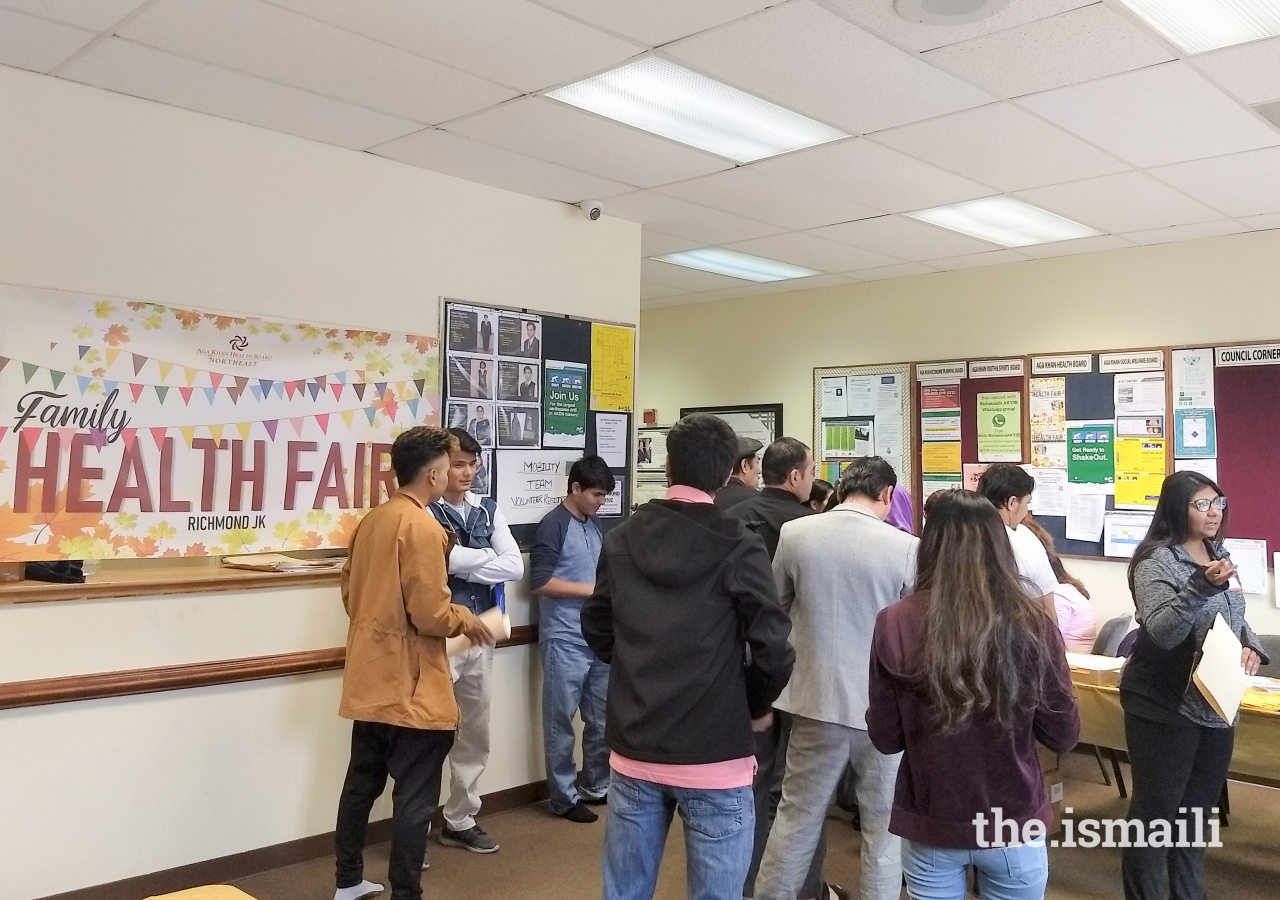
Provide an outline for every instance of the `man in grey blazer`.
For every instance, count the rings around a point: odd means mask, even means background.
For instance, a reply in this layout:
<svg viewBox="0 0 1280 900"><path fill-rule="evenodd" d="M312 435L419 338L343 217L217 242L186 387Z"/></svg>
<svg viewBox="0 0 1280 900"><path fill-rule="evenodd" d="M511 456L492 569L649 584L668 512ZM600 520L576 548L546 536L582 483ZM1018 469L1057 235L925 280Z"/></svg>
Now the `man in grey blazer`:
<svg viewBox="0 0 1280 900"><path fill-rule="evenodd" d="M878 456L857 459L844 470L837 487L840 505L828 513L798 519L783 525L773 565L782 606L791 616L796 665L786 693L774 705L794 715L780 804L757 879L755 900L793 900L801 886L819 838L825 814L847 762L855 769L863 843L861 853L861 900L897 900L901 886L900 839L887 833L900 755L881 756L867 735L868 675L871 640L877 613L913 590L918 539L884 523L898 479L891 466Z"/></svg>

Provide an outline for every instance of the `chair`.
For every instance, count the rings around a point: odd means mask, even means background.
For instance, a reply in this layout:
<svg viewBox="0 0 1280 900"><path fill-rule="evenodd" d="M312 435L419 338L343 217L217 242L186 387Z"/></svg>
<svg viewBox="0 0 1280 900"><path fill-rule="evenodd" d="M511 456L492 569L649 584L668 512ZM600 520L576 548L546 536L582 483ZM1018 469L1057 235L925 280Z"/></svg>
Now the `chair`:
<svg viewBox="0 0 1280 900"><path fill-rule="evenodd" d="M1126 614L1108 620L1099 631L1092 650L1094 655L1109 656L1114 657L1118 655L1121 643L1129 632L1133 616ZM1113 748L1104 748L1111 763L1120 797L1127 798L1127 789L1117 751ZM1103 762L1103 748L1094 745L1094 753L1106 785L1111 786L1111 779Z"/></svg>
<svg viewBox="0 0 1280 900"><path fill-rule="evenodd" d="M1109 619L1100 629L1091 652L1095 655L1114 657L1118 655L1119 645L1130 629L1132 621L1132 616L1128 614Z"/></svg>
<svg viewBox="0 0 1280 900"><path fill-rule="evenodd" d="M1274 678L1280 678L1280 635L1259 635L1259 640L1265 653L1270 659L1270 663L1261 666L1257 674Z"/></svg>

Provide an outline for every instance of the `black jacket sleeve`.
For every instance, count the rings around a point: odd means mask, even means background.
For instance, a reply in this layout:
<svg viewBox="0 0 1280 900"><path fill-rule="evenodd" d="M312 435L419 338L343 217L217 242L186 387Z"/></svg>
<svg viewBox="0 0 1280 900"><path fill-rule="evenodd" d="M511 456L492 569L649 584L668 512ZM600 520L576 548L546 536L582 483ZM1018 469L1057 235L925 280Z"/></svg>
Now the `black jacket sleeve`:
<svg viewBox="0 0 1280 900"><path fill-rule="evenodd" d="M791 629L790 619L779 605L777 590L768 554L761 538L753 533L745 540L728 568L727 587L734 603L740 627L750 651L746 671L747 698L752 719L766 714L790 679L796 655L788 642Z"/></svg>
<svg viewBox="0 0 1280 900"><path fill-rule="evenodd" d="M580 617L580 627L585 641L599 659L606 664L611 664L614 642L611 585L608 568L608 552L602 552L598 563L596 585L592 595L583 602Z"/></svg>

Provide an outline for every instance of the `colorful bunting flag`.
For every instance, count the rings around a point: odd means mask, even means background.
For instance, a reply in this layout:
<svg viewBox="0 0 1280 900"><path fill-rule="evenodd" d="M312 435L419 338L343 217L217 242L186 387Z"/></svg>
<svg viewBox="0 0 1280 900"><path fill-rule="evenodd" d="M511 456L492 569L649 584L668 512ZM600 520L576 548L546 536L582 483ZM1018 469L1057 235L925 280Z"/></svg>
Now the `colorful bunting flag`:
<svg viewBox="0 0 1280 900"><path fill-rule="evenodd" d="M29 383L31 379L39 369L38 365L23 362L24 378L24 383Z"/></svg>
<svg viewBox="0 0 1280 900"><path fill-rule="evenodd" d="M127 428L122 430L121 434L121 438L124 442L126 448L132 449L135 442L137 429L133 428Z"/></svg>
<svg viewBox="0 0 1280 900"><path fill-rule="evenodd" d="M157 385L153 386L161 405L163 405L166 399L169 390L168 386Z"/></svg>
<svg viewBox="0 0 1280 900"><path fill-rule="evenodd" d="M21 438L26 445L29 452L34 452L37 443L42 429L38 428L23 428L21 431Z"/></svg>
<svg viewBox="0 0 1280 900"><path fill-rule="evenodd" d="M118 348L109 347L105 351L106 358L108 367L114 364L121 352Z"/></svg>
<svg viewBox="0 0 1280 900"><path fill-rule="evenodd" d="M330 384L335 400L341 401L341 395L344 385L337 382Z"/></svg>
<svg viewBox="0 0 1280 900"><path fill-rule="evenodd" d="M220 385L224 377L221 373L213 372L208 372L211 387L216 390Z"/></svg>
<svg viewBox="0 0 1280 900"><path fill-rule="evenodd" d="M363 383L358 383L351 385L352 389L356 394L360 401L363 401L367 384Z"/></svg>
<svg viewBox="0 0 1280 900"><path fill-rule="evenodd" d="M352 422L354 411L350 410L346 410L338 413L349 431L352 426ZM0 433L0 437L2 437L2 433Z"/></svg>
<svg viewBox="0 0 1280 900"><path fill-rule="evenodd" d="M325 414L318 414L313 417L319 425L323 434L327 434L327 431L329 416L326 412Z"/></svg>
<svg viewBox="0 0 1280 900"><path fill-rule="evenodd" d="M276 436L279 420L276 419L262 421L262 423L270 438L274 441Z"/></svg>
<svg viewBox="0 0 1280 900"><path fill-rule="evenodd" d="M300 417L290 418L289 420L295 431L298 436L302 435L306 419L305 415L304 417Z"/></svg>
<svg viewBox="0 0 1280 900"><path fill-rule="evenodd" d="M194 426L178 426L179 432L189 448L191 446L194 438L196 427Z"/></svg>
<svg viewBox="0 0 1280 900"><path fill-rule="evenodd" d="M148 360L148 357L135 353L132 354L133 368L135 376L139 375L142 369Z"/></svg>
<svg viewBox="0 0 1280 900"><path fill-rule="evenodd" d="M194 389L188 386L184 387L179 386L178 390L183 399L185 405L189 405Z"/></svg>
<svg viewBox="0 0 1280 900"><path fill-rule="evenodd" d="M88 351L91 349L89 345L81 345L78 347L79 359L83 360Z"/></svg>
<svg viewBox="0 0 1280 900"><path fill-rule="evenodd" d="M219 424L217 425L209 425L207 426L210 436L216 445L221 443L221 442L224 425Z"/></svg>
<svg viewBox="0 0 1280 900"><path fill-rule="evenodd" d="M138 402L145 388L143 384L130 383L129 386L132 396L135 402Z"/></svg>
<svg viewBox="0 0 1280 900"><path fill-rule="evenodd" d="M168 374L172 369L174 364L162 361L157 361L161 380L163 381L167 380Z"/></svg>
<svg viewBox="0 0 1280 900"><path fill-rule="evenodd" d="M373 425L377 415L377 409L373 407L367 407L364 409L370 425Z"/></svg>
<svg viewBox="0 0 1280 900"><path fill-rule="evenodd" d="M92 378L88 376L77 376L77 381L80 393L83 395L87 392L89 386L92 382Z"/></svg>
<svg viewBox="0 0 1280 900"><path fill-rule="evenodd" d="M242 441L248 441L252 430L253 422L246 422L244 423L238 423L236 427Z"/></svg>
<svg viewBox="0 0 1280 900"><path fill-rule="evenodd" d="M153 427L149 429L158 450L162 448L167 435L168 427Z"/></svg>

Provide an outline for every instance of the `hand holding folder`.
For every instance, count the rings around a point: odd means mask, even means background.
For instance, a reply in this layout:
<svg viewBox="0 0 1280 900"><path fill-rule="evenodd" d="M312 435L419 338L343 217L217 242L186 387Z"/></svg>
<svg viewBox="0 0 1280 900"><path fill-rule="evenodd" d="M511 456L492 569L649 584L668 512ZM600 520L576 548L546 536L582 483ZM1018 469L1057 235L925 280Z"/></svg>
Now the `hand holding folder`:
<svg viewBox="0 0 1280 900"><path fill-rule="evenodd" d="M1238 710L1249 684L1249 677L1242 664L1243 646L1220 612L1204 640L1199 663L1193 672L1193 681L1203 696L1220 716L1228 723L1234 722Z"/></svg>

